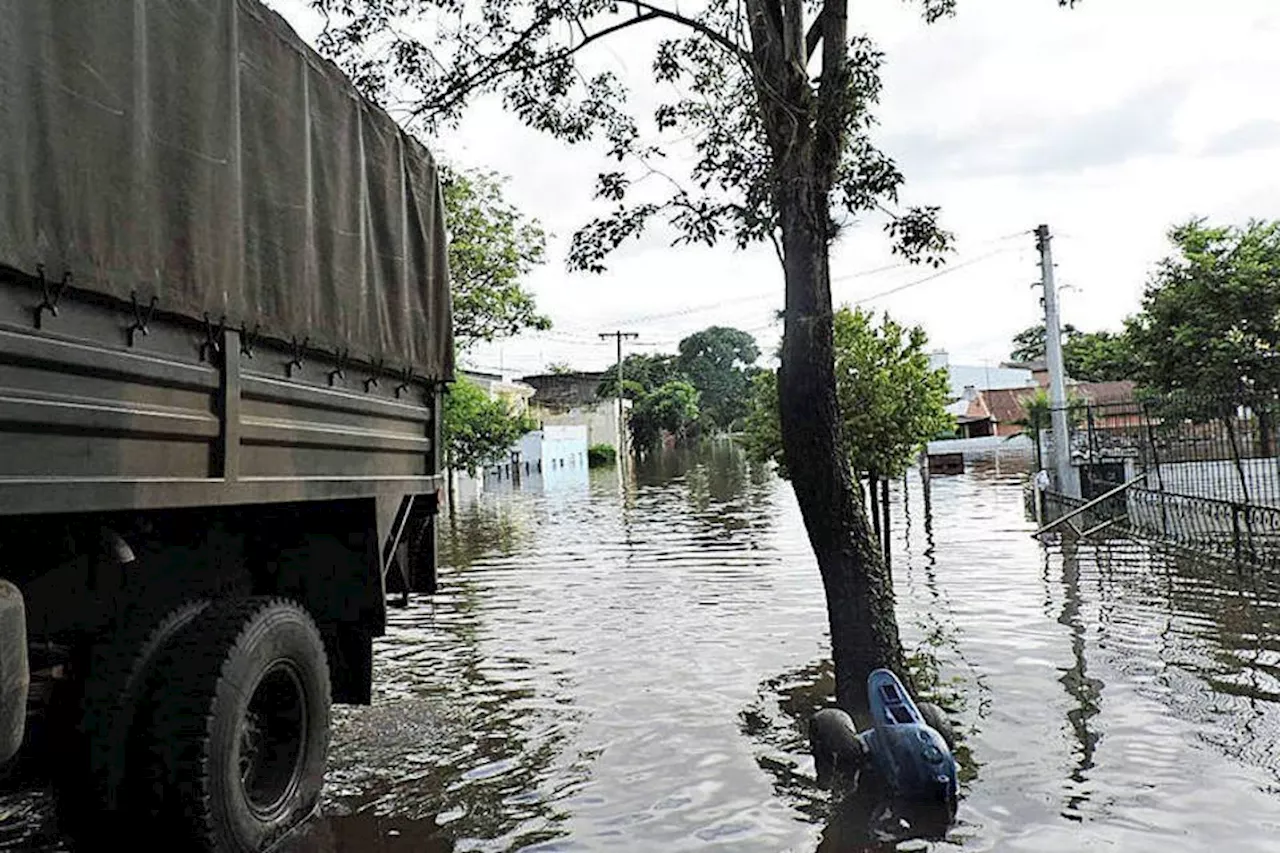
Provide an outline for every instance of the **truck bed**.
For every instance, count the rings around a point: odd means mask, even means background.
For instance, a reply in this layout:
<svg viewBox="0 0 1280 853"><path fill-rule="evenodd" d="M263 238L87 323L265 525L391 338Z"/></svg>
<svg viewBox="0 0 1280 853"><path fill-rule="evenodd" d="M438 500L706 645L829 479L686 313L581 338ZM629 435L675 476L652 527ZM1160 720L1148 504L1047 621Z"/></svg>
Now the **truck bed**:
<svg viewBox="0 0 1280 853"><path fill-rule="evenodd" d="M436 447L438 383L305 346L303 341L261 340L254 332L163 314L0 267L0 515L106 511L368 497L392 498L439 489Z"/></svg>

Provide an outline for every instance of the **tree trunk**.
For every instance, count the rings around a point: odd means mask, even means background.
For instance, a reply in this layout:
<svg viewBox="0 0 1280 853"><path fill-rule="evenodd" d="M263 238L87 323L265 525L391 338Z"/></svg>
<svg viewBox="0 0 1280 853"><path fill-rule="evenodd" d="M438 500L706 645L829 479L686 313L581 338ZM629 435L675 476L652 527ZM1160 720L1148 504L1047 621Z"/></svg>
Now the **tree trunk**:
<svg viewBox="0 0 1280 853"><path fill-rule="evenodd" d="M1274 435L1275 430L1272 413L1265 409L1260 409L1257 414L1260 451L1260 456L1270 458L1276 455ZM1262 403L1263 407L1269 403Z"/></svg>
<svg viewBox="0 0 1280 853"><path fill-rule="evenodd" d="M886 578L889 584L890 591L892 592L891 547L890 499L889 494L889 481L887 477L881 479L881 492L880 509L883 515L883 520L880 526L882 533L882 549Z"/></svg>
<svg viewBox="0 0 1280 853"><path fill-rule="evenodd" d="M870 518L876 543L883 543L879 497L879 478L876 474L872 473L867 476L867 492L869 496Z"/></svg>
<svg viewBox="0 0 1280 853"><path fill-rule="evenodd" d="M780 422L785 461L823 581L830 624L838 704L850 713L866 712L866 678L873 669L886 666L905 676L892 593L881 557L871 537L864 505L840 446L833 343L833 324L828 262L826 197L814 198L803 173L782 181L778 196L786 288L786 322L779 378Z"/></svg>

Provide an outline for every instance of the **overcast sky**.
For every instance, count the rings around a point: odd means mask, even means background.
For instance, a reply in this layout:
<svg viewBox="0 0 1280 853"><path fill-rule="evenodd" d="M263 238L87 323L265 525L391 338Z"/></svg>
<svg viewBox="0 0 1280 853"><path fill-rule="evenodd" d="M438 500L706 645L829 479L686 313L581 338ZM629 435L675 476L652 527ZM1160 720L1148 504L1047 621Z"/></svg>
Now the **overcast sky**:
<svg viewBox="0 0 1280 853"><path fill-rule="evenodd" d="M944 224L958 236L958 251L942 276L889 296L876 295L934 274L923 267L864 274L894 262L878 221L848 230L834 252L835 301L864 304L925 328L934 348L948 350L953 363L981 365L1007 359L1010 337L1039 318L1037 257L1030 231L1040 222L1051 226L1064 321L1087 330L1119 327L1125 315L1136 310L1149 269L1167 251L1166 230L1195 214L1234 224L1252 217L1280 219L1280 1L1267 0L1086 0L1073 11L1060 10L1053 0L961 0L958 17L927 27L903 0L866 0L852 5L851 29L869 32L887 53L878 140L907 176L904 201L941 205ZM781 333L770 317L782 304L781 270L771 250L670 248L660 239L645 240L617 254L605 275L568 274L562 261L572 231L603 209L590 197L601 156L598 148L571 148L523 127L491 101L476 106L458 131L430 144L459 164L490 167L510 177L509 197L553 232L549 263L527 280L556 330L475 349L468 359L475 366L523 374L541 372L552 361L595 370L612 361L613 345L598 343L597 332L619 328L640 332L639 351L673 351L680 336L715 323L749 329L770 350ZM653 37L643 36L598 52L592 61L616 69L635 89L646 85ZM268 0L311 40L317 24L302 0Z"/></svg>

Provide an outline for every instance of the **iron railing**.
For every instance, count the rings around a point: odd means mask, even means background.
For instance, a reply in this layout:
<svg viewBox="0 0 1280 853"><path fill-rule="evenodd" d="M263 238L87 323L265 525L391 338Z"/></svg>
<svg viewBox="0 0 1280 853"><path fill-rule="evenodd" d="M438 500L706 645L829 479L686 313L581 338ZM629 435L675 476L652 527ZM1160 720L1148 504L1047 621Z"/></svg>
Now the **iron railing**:
<svg viewBox="0 0 1280 853"><path fill-rule="evenodd" d="M1079 532L1101 527L1116 533L1157 539L1201 553L1243 563L1280 566L1280 396L1266 395L1209 398L1172 395L1099 404L1085 403L1067 407L1072 461L1080 477L1080 499L1050 492L1046 495L1045 514L1049 521L1145 474L1140 482L1088 509L1072 523ZM1047 412L1033 413L1032 423L1039 436L1040 466L1051 457L1053 439Z"/></svg>

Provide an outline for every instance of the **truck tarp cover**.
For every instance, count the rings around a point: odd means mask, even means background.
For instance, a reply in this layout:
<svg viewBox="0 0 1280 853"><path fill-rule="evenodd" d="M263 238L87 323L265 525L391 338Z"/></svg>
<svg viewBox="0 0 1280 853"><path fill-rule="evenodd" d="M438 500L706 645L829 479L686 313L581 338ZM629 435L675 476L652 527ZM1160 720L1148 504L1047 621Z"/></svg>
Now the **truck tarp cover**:
<svg viewBox="0 0 1280 853"><path fill-rule="evenodd" d="M73 286L148 306L154 295L157 309L259 331L282 341L310 339L310 345L438 379L452 379L453 352L443 209L434 159L383 112L359 96L342 72L308 48L280 17L253 0L0 0L0 264L34 276L39 264L53 280L70 271Z"/></svg>

